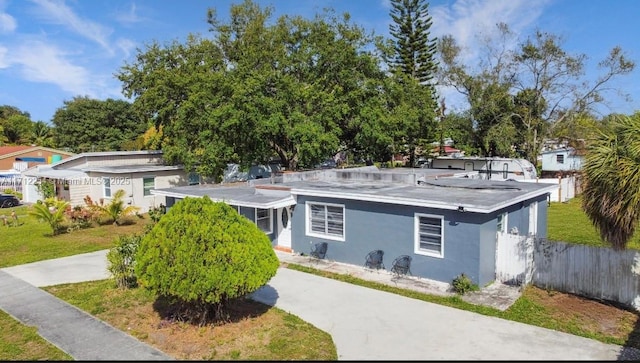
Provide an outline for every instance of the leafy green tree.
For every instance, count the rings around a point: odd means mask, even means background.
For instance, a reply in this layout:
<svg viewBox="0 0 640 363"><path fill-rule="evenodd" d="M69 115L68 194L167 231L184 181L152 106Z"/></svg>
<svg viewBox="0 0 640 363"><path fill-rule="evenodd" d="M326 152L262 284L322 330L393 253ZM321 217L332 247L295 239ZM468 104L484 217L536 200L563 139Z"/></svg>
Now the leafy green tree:
<svg viewBox="0 0 640 363"><path fill-rule="evenodd" d="M5 140L11 144L27 144L29 143L33 128L33 123L29 117L21 114L15 114L2 121Z"/></svg>
<svg viewBox="0 0 640 363"><path fill-rule="evenodd" d="M474 129L472 120L468 115L461 113L448 113L443 119L443 138L449 138L453 140L456 148L465 152L466 155L479 155L479 150L474 141Z"/></svg>
<svg viewBox="0 0 640 363"><path fill-rule="evenodd" d="M33 124L32 134L30 139L32 143L39 146L48 147L54 147L53 130L49 125L42 121L38 121Z"/></svg>
<svg viewBox="0 0 640 363"><path fill-rule="evenodd" d="M146 130L147 124L136 116L129 102L121 100L108 99L104 101L83 97L77 97L64 102L64 106L56 111L53 118L55 143L60 147L69 148L72 152L107 151L121 150L123 145L128 141L136 138Z"/></svg>
<svg viewBox="0 0 640 363"><path fill-rule="evenodd" d="M584 210L604 240L617 250L625 249L626 245L637 229L640 213L640 112L636 112L631 116L614 116L609 127L600 133L595 139L589 140L585 161L582 167L584 180L582 199Z"/></svg>
<svg viewBox="0 0 640 363"><path fill-rule="evenodd" d="M405 97L392 96L394 105L392 112L396 121L404 121L397 129L400 133L400 137L396 142L396 147L407 145L410 158L410 166L415 164L415 151L421 139L431 138L436 133L429 130L435 128L435 119L438 99L434 83L437 67L435 56L437 48L436 38L431 37L430 30L432 22L428 9L428 2L421 0L391 0L392 7L390 14L393 22L389 27L393 42L393 56L390 61L391 68L394 73L401 73L404 77L396 76L403 92L409 92ZM422 90L410 83L415 82L428 90Z"/></svg>
<svg viewBox="0 0 640 363"><path fill-rule="evenodd" d="M29 214L41 221L46 222L51 227L53 235L59 235L63 230L62 225L65 220L65 213L70 204L66 201L57 199L58 198L48 198L43 201L39 200L34 204L29 212Z"/></svg>
<svg viewBox="0 0 640 363"><path fill-rule="evenodd" d="M16 107L8 105L2 105L0 108L0 145L5 143L16 144L25 142L28 135L27 133L31 122L30 113L22 111Z"/></svg>
<svg viewBox="0 0 640 363"><path fill-rule="evenodd" d="M483 53L479 58L478 71L470 72L472 68L461 62L461 49L451 35L442 37L439 46L441 57L440 77L442 84L453 87L466 97L471 107L471 118L478 121L478 144L488 145L485 131L498 124L508 128L513 126L518 131L513 142L522 150L529 161L535 163L545 139L554 134L554 129L582 114L595 113L594 107L599 104L606 104L605 93L612 89L609 85L614 78L632 73L636 64L627 58L620 47L614 47L607 56L599 63L600 73L594 81L583 80L586 56L582 54L571 54L562 48L563 39L551 33L537 31L523 41L517 39L506 24L500 23L498 38L481 38ZM499 117L484 118L486 111L483 102L491 106L491 113ZM510 50L509 45L513 42L518 44L516 48ZM484 123L493 119L495 123L488 127ZM505 122L506 117L511 119L511 125ZM490 92L479 99L478 94ZM511 134L503 130L497 134ZM486 102L492 100L501 102Z"/></svg>
<svg viewBox="0 0 640 363"><path fill-rule="evenodd" d="M219 21L213 8L206 14L214 37L209 40L190 34L184 44L174 41L163 47L154 41L136 56L136 61L121 68L117 76L122 82L125 95L134 99L134 108L167 136L163 140L163 150L168 161L180 163L204 176L219 178L227 163L234 162L247 166L255 162L266 162L271 156L278 156L289 170L311 166L342 149L363 148L357 136L362 128L371 131L365 139L384 139L378 133L377 118L384 103L381 87L385 76L373 51L373 37L351 22L347 13L340 19L328 11L310 20L299 17L281 17L271 24L272 7L262 8L250 0L231 7L229 22Z"/></svg>
<svg viewBox="0 0 640 363"><path fill-rule="evenodd" d="M202 326L212 319L226 319L228 315L225 309L233 299L245 297L267 283L276 273L279 263L268 237L253 223L226 204L221 202L215 203L206 196L202 198L186 198L174 205L144 237L141 242L136 257L135 270L139 284L159 296L169 299L177 309L177 314Z"/></svg>

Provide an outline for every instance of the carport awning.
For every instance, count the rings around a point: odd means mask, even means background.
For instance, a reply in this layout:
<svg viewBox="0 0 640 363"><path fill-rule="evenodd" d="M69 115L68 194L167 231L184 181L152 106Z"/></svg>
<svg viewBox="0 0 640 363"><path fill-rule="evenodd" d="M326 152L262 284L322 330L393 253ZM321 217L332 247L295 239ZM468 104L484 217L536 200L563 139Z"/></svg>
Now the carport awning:
<svg viewBox="0 0 640 363"><path fill-rule="evenodd" d="M150 194L183 199L187 197L193 197L198 198L206 195L212 200L218 202L224 202L231 205L246 207L263 209L280 208L288 206L295 205L296 201L289 191L281 190L262 190L246 186L234 186L230 187L194 185L189 186L159 189L152 189Z"/></svg>
<svg viewBox="0 0 640 363"><path fill-rule="evenodd" d="M64 169L40 168L35 169L30 169L27 171L23 172L23 175L29 177L38 177L56 179L76 179L86 177L85 173L79 170L69 169Z"/></svg>

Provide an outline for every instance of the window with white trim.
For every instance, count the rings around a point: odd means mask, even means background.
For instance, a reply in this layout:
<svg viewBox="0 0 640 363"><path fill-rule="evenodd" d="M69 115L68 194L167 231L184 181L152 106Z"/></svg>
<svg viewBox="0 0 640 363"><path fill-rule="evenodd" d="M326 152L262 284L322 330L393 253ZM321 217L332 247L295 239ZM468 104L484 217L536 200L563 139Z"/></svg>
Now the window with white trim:
<svg viewBox="0 0 640 363"><path fill-rule="evenodd" d="M344 205L319 203L307 203L307 218L306 229L307 235L336 240L344 241L345 233L345 220Z"/></svg>
<svg viewBox="0 0 640 363"><path fill-rule="evenodd" d="M415 253L437 257L444 257L444 227L444 218L440 216L417 214L415 216Z"/></svg>
<svg viewBox="0 0 640 363"><path fill-rule="evenodd" d="M143 180L143 195L146 196L151 196L151 190L155 188L155 177L144 177Z"/></svg>
<svg viewBox="0 0 640 363"><path fill-rule="evenodd" d="M508 214L505 212L506 213L499 214L497 218L497 231L499 232L506 233L507 231L507 225L508 227L507 218Z"/></svg>
<svg viewBox="0 0 640 363"><path fill-rule="evenodd" d="M559 164L563 164L564 162L564 156L563 154L560 154L556 155L556 162Z"/></svg>
<svg viewBox="0 0 640 363"><path fill-rule="evenodd" d="M264 232L268 234L272 233L272 209L263 209L255 208L255 222L258 227Z"/></svg>
<svg viewBox="0 0 640 363"><path fill-rule="evenodd" d="M104 177L102 178L103 184L103 196L106 198L110 198L111 196L110 178L106 177Z"/></svg>

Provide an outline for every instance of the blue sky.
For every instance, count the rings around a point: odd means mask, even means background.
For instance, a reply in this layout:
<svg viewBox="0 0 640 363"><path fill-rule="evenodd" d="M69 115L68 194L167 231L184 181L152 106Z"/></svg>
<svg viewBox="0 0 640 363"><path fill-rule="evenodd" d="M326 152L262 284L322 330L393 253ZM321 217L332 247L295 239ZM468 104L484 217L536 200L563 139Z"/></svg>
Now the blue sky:
<svg viewBox="0 0 640 363"><path fill-rule="evenodd" d="M87 96L99 99L122 99L121 84L113 75L147 43L153 40L163 43L174 40L184 40L189 33L209 35L206 14L207 8L216 7L219 19L226 20L231 5L241 0L25 0L0 0L0 105L11 105L29 113L34 121L50 122L56 110L75 96ZM475 65L478 48L477 34L491 34L498 22L508 23L511 29L524 36L538 29L558 35L564 39L563 48L571 54L581 53L587 55L586 77L595 77L596 66L614 46L621 46L630 59L640 62L640 27L637 16L640 12L639 0L434 0L429 2L433 35L452 34L468 51L468 62ZM389 36L389 0L256 0L262 6L273 5L276 19L282 13L310 17L326 6L351 15L354 22L380 35ZM602 113L616 112L629 114L640 109L640 68L610 85L630 95L634 101L628 102L611 91L605 94L609 106L600 109ZM447 98L447 109L462 108L461 98L446 90L441 91Z"/></svg>

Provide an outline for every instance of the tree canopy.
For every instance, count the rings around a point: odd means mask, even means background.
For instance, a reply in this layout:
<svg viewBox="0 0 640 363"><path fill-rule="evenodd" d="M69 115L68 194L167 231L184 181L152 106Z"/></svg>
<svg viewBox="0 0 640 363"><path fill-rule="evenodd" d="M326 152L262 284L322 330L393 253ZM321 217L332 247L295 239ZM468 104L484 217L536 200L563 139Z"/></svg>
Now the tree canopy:
<svg viewBox="0 0 640 363"><path fill-rule="evenodd" d="M279 158L287 168L311 167L342 149L356 148L359 141L375 144L382 137L377 126L384 102L380 95L384 76L377 59L367 47L372 46L373 38L351 22L348 14L338 17L330 10L311 19L283 16L271 24L272 7L262 8L250 0L231 7L230 20L226 23L218 20L214 8L208 11L208 22L214 37L209 39L190 34L185 44L175 41L162 46L154 41L137 54L136 61L123 67L117 75L122 82L125 95L135 98L134 108L158 127L163 125L163 149L169 161L180 162L206 176L219 176L228 162L235 162L246 166L267 161L271 157ZM366 135L358 135L362 129L367 129Z"/></svg>
<svg viewBox="0 0 640 363"><path fill-rule="evenodd" d="M423 0L391 0L392 7L390 14L393 22L389 26L393 47L389 63L394 73L396 87L388 92L389 101L388 106L392 116L395 146L401 150L406 146L411 167L415 164L415 151L418 145L427 144L426 140L434 137L435 122L438 97L435 88L435 78L437 67L435 55L437 49L436 38L432 37L430 31L432 21L428 11L428 3Z"/></svg>
<svg viewBox="0 0 640 363"><path fill-rule="evenodd" d="M110 151L121 150L123 145L128 141L134 139L143 133L147 127L146 123L140 120L133 111L130 103L123 100L108 99L103 101L86 97L76 97L71 100L65 101L64 106L56 111L53 118L55 143L60 147L69 148L72 152L103 151Z"/></svg>
<svg viewBox="0 0 640 363"><path fill-rule="evenodd" d="M479 149L482 155L513 156L509 152L516 152L535 164L545 138L564 133L555 133L556 129L582 115L594 112L594 107L605 102L604 94L611 90L609 84L612 79L628 74L635 68L635 63L627 58L620 47L613 47L608 56L599 63L600 74L591 82L584 80L586 54L570 54L562 47L563 39L556 35L538 30L531 36L519 41L506 24L497 24L499 32L498 38L481 39L484 51L478 59L478 67L463 64L461 58L462 50L452 36L443 36L439 43L439 53L441 57L440 82L444 85L452 87L465 96L470 106L470 115L475 125L475 147ZM515 41L518 45L513 51L506 45Z"/></svg>

